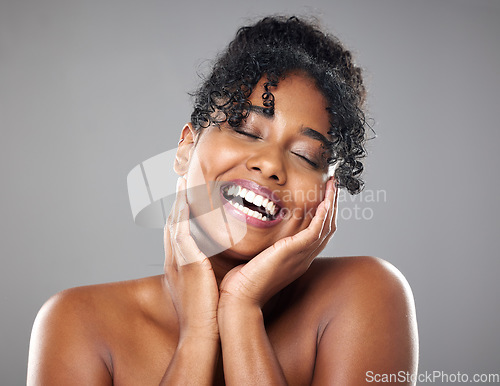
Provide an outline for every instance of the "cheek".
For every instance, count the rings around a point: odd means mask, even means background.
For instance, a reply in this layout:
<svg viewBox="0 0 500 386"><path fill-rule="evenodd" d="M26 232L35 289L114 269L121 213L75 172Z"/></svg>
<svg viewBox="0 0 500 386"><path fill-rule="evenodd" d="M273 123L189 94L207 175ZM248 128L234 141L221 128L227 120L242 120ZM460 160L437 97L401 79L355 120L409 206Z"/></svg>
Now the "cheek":
<svg viewBox="0 0 500 386"><path fill-rule="evenodd" d="M212 133L211 134L201 138L200 142L195 147L191 155L189 166L186 177L188 190L187 193L188 203L190 206L191 213L197 216L214 210L221 206L220 197L218 193L217 182L224 181L224 173L234 166L237 154L236 150L226 146L217 138L212 138L217 136ZM225 149L222 151L217 151L217 149Z"/></svg>
<svg viewBox="0 0 500 386"><path fill-rule="evenodd" d="M318 206L324 198L325 192L325 184L320 181L314 181L310 183L302 185L293 190L287 191L283 197L285 202L287 201L294 204L289 205L290 209L288 215L291 219L302 222L302 227L307 226L315 215Z"/></svg>
<svg viewBox="0 0 500 386"><path fill-rule="evenodd" d="M208 212L212 209L213 205L212 201L208 193L208 187L207 180L203 171L203 165L201 164L198 152L194 151L191 157L187 174L185 177L187 181L187 199L190 211L192 217L196 217Z"/></svg>

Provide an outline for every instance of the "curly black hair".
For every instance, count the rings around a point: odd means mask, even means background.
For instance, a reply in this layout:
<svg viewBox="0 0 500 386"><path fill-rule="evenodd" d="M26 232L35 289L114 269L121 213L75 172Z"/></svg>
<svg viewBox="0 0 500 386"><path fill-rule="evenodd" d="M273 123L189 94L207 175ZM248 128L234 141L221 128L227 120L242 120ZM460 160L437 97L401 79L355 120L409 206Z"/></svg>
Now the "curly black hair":
<svg viewBox="0 0 500 386"><path fill-rule="evenodd" d="M312 78L327 100L330 117L331 153L329 164L338 162L335 174L339 187L344 187L352 194L360 193L364 185L360 177L363 170L362 158L367 154L364 147L366 122L363 106L366 92L363 83L360 68L354 65L350 52L344 48L338 39L323 32L313 24L295 17L274 16L264 18L253 25L240 28L235 38L223 53L218 56L211 72L194 94L194 110L190 118L195 130L201 130L213 124L217 125L226 122L232 127L239 127L250 111L250 103L248 99L257 83L264 75L267 79L264 85L265 91L262 96L266 114L274 114L274 97L270 89L277 86L279 81L294 71L302 71Z"/></svg>

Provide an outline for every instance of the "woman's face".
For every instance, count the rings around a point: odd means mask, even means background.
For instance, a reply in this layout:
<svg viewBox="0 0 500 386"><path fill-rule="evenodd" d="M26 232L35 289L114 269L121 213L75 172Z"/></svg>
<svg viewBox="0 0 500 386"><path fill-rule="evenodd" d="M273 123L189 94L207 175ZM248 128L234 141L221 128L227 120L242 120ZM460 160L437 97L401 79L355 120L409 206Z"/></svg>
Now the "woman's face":
<svg viewBox="0 0 500 386"><path fill-rule="evenodd" d="M289 75L271 90L274 96L275 111L273 117L262 113L265 77L260 80L249 99L252 104L252 111L239 128L232 128L226 123L204 129L198 141L191 150L186 173L192 232L197 240L206 239L213 241L228 255L248 260L281 238L295 234L309 225L317 207L323 198L328 174L327 160L329 156L324 141L331 139L327 133L330 126L326 100L310 79L302 75Z"/></svg>

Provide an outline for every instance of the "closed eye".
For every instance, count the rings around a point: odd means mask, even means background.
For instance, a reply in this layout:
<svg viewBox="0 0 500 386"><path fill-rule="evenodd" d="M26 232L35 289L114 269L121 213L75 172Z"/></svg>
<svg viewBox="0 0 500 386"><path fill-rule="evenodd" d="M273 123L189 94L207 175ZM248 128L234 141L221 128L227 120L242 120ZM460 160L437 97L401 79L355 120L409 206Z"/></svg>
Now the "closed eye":
<svg viewBox="0 0 500 386"><path fill-rule="evenodd" d="M312 160L305 156L298 153L292 153L297 156L301 159L305 161L310 165L315 168L318 168L318 164Z"/></svg>
<svg viewBox="0 0 500 386"><path fill-rule="evenodd" d="M247 131L246 131L239 129L234 129L235 132L242 135L255 139L260 139L260 137Z"/></svg>

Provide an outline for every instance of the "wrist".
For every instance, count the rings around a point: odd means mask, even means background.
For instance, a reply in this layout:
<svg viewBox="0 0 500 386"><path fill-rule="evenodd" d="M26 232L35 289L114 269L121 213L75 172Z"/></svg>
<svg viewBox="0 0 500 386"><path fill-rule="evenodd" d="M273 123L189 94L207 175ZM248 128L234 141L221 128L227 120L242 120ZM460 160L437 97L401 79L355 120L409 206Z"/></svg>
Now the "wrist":
<svg viewBox="0 0 500 386"><path fill-rule="evenodd" d="M262 309L261 305L258 299L254 297L244 296L240 294L236 295L233 294L223 289L221 289L218 305L218 316L222 308L223 309L229 308L232 309L242 309L244 308L253 309L257 308Z"/></svg>
<svg viewBox="0 0 500 386"><path fill-rule="evenodd" d="M245 325L263 320L263 316L262 311L259 305L251 302L243 301L240 299L227 296L225 300L219 302L218 313L218 325L220 333L222 333L224 329L229 327L231 328L240 325L244 326Z"/></svg>
<svg viewBox="0 0 500 386"><path fill-rule="evenodd" d="M208 344L213 343L219 343L219 328L217 324L216 325L207 327L189 327L181 328L179 332L179 342L190 344L190 343L195 342L204 342Z"/></svg>

